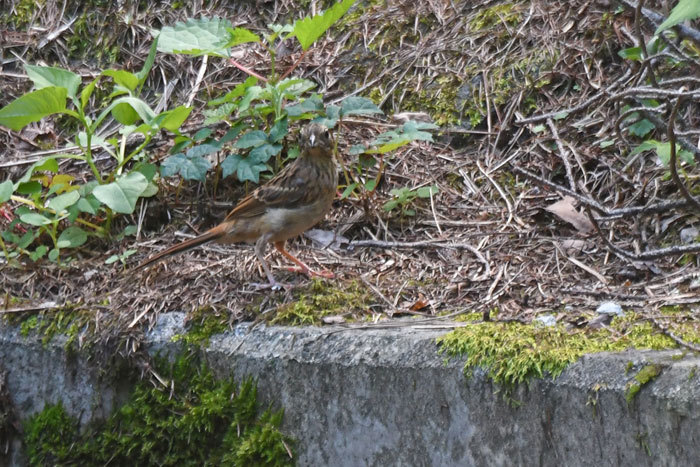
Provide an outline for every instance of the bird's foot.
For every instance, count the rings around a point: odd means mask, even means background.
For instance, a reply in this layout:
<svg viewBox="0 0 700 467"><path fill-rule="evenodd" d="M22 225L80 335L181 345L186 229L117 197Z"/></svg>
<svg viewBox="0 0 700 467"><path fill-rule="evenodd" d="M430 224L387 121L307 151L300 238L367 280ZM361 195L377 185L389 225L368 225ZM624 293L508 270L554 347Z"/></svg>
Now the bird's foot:
<svg viewBox="0 0 700 467"><path fill-rule="evenodd" d="M291 272L301 273L305 274L310 277L319 277L327 279L333 279L335 276L333 272L328 270L316 271L309 268L297 267L290 267L287 269Z"/></svg>

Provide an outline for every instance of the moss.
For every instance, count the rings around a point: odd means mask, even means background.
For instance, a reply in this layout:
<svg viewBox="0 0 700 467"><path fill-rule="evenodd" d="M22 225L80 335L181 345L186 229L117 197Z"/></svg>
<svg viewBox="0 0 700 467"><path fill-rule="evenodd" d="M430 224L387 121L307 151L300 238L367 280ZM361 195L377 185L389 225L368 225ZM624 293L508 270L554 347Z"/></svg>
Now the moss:
<svg viewBox="0 0 700 467"><path fill-rule="evenodd" d="M320 279L314 279L308 287L294 292L295 301L278 307L276 315L269 321L273 324L302 325L319 325L324 316L343 314L356 310L367 308L372 297L369 291L356 281L352 281L341 284L327 282Z"/></svg>
<svg viewBox="0 0 700 467"><path fill-rule="evenodd" d="M186 334L173 336L173 341L183 341L190 345L207 346L211 336L222 333L229 329L231 320L230 313L220 310L216 310L210 306L205 306L197 309L187 316L187 330Z"/></svg>
<svg viewBox="0 0 700 467"><path fill-rule="evenodd" d="M634 380L627 384L625 394L625 398L628 404L631 404L634 399L643 386L657 377L661 371L661 365L646 365L634 376Z"/></svg>
<svg viewBox="0 0 700 467"><path fill-rule="evenodd" d="M514 3L502 3L488 8L482 9L474 18L470 23L471 30L476 31L480 31L485 29L489 29L495 26L503 24L510 26L515 26L519 24L521 20L520 12L514 11Z"/></svg>
<svg viewBox="0 0 700 467"><path fill-rule="evenodd" d="M36 314L25 314L20 321L20 334L25 338L33 334L41 338L42 344L46 346L58 335L63 335L67 337L66 341L64 345L65 350L75 350L75 346L81 329L91 326L92 313L87 310L77 309L69 304L57 311L52 310Z"/></svg>
<svg viewBox="0 0 700 467"><path fill-rule="evenodd" d="M516 323L483 322L457 329L439 338L440 351L450 356L466 355L465 373L470 376L476 367L483 367L494 382L508 390L513 389L517 384L528 381L534 377L541 378L547 376L555 378L569 365L585 354L606 351L621 351L629 348L652 349L676 348L675 342L657 331L647 322L636 322L636 316L630 312L626 318L616 318L611 325L612 330L605 329L595 330L577 329L567 330L561 325L550 327L527 325Z"/></svg>
<svg viewBox="0 0 700 467"><path fill-rule="evenodd" d="M80 434L77 421L69 416L61 405L49 406L26 422L24 441L31 465L200 465L291 465L291 440L279 431L283 411L274 412L268 409L259 414L255 384L249 379L238 386L230 379L217 380L206 366L197 363L191 354L177 359L173 364L160 363L157 370L173 380L168 388L155 387L144 381L137 385L129 400L106 421L91 425Z"/></svg>
<svg viewBox="0 0 700 467"><path fill-rule="evenodd" d="M14 6L13 13L15 14L2 14L2 24L9 24L13 25L15 29L22 29L29 25L36 11L45 5L45 0L21 0Z"/></svg>

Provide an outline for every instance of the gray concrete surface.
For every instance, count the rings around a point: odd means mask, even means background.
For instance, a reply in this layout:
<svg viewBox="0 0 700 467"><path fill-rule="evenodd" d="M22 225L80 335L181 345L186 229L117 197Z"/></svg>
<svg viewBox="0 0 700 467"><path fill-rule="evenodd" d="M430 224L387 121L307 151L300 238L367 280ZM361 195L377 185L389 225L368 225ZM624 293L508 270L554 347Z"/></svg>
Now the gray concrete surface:
<svg viewBox="0 0 700 467"><path fill-rule="evenodd" d="M469 381L462 376L462 361L447 361L438 353L435 338L444 331L407 329L349 330L314 328L257 327L249 332L246 325L233 331L213 338L204 353L212 368L221 376L233 374L239 380L250 374L257 378L260 398L285 407L284 430L297 439L298 465L360 466L364 465L447 466L495 466L502 465L589 466L646 465L683 466L699 465L700 457L700 357L677 352L633 352L588 355L568 368L557 380L538 380L519 389L514 396L522 404L517 408L507 404L480 370ZM62 400L68 411L85 421L108 413L127 391L97 377L99 371L82 357L66 355L59 340L45 349L39 343L20 337L16 329L0 327L0 364L7 372L7 382L15 407L23 418L42 409L44 403ZM181 348L170 337L181 331L183 314L171 313L162 316L158 327L149 335L150 351L176 353ZM625 401L625 387L639 369L652 362L664 368L654 381L643 387L631 405Z"/></svg>

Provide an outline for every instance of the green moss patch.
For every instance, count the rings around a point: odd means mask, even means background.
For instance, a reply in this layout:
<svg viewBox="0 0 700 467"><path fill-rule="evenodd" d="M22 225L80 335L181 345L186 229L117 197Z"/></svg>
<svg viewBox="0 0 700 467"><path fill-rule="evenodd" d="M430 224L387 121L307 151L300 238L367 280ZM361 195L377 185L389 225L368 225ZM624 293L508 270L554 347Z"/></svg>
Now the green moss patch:
<svg viewBox="0 0 700 467"><path fill-rule="evenodd" d="M137 385L128 402L105 421L91 426L81 434L76 420L68 416L61 404L48 406L25 423L24 442L30 465L183 465L291 465L291 440L279 431L283 412L268 409L259 413L256 386L250 379L237 386L232 379L216 380L207 366L195 364L192 356L184 356L171 365L159 364L159 371L171 379L170 388L154 387L144 380Z"/></svg>
<svg viewBox="0 0 700 467"><path fill-rule="evenodd" d="M324 316L328 316L345 314L358 310L363 310L367 308L372 298L371 293L357 281L351 281L343 283L323 281L315 278L307 288L299 289L294 292L295 301L279 307L274 317L270 320L271 324L300 325L320 325Z"/></svg>
<svg viewBox="0 0 700 467"><path fill-rule="evenodd" d="M622 351L630 348L659 350L677 347L675 342L657 331L647 322L638 322L631 312L627 317L614 319L610 330L566 329L561 325L550 327L523 324L512 322L505 323L493 322L476 323L453 331L438 339L441 351L451 356L467 356L465 371L469 377L475 367L487 368L489 377L496 383L507 389L534 377L541 378L547 376L555 378L569 365L585 354L606 351Z"/></svg>
<svg viewBox="0 0 700 467"><path fill-rule="evenodd" d="M626 401L630 404L644 385L656 378L661 373L661 366L657 365L646 365L635 375L634 380L627 384L625 395Z"/></svg>

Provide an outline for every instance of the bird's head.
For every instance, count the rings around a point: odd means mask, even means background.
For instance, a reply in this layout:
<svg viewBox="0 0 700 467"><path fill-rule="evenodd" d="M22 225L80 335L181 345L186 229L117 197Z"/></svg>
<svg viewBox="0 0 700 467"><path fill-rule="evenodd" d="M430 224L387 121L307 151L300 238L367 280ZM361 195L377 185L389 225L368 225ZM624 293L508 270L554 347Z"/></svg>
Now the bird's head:
<svg viewBox="0 0 700 467"><path fill-rule="evenodd" d="M310 123L301 129L299 141L300 148L303 154L305 153L312 156L324 156L331 157L333 149L333 138L327 127L321 124L315 123Z"/></svg>

